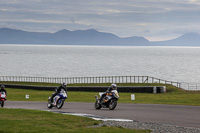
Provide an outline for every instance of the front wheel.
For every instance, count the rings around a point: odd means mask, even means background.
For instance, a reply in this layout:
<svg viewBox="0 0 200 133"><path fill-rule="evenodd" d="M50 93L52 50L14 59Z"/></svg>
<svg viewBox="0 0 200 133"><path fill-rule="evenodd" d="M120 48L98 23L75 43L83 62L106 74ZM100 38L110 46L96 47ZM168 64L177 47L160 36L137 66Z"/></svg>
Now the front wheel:
<svg viewBox="0 0 200 133"><path fill-rule="evenodd" d="M110 110L114 110L117 105L117 100L113 99L114 100L111 100L109 104L109 108Z"/></svg>
<svg viewBox="0 0 200 133"><path fill-rule="evenodd" d="M47 106L50 110L53 106L50 99L49 100L47 104Z"/></svg>
<svg viewBox="0 0 200 133"><path fill-rule="evenodd" d="M102 105L97 102L99 101L96 101L95 104L95 109L101 109L102 106L100 106Z"/></svg>
<svg viewBox="0 0 200 133"><path fill-rule="evenodd" d="M1 101L1 107L4 107L4 101Z"/></svg>
<svg viewBox="0 0 200 133"><path fill-rule="evenodd" d="M57 109L61 109L64 103L64 99L59 98L57 101L56 105Z"/></svg>

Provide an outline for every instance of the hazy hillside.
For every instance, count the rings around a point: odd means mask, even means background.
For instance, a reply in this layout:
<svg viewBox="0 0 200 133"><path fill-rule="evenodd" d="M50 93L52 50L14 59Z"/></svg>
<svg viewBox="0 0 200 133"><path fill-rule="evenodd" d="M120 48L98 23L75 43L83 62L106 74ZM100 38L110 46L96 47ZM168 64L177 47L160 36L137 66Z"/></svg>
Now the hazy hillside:
<svg viewBox="0 0 200 133"><path fill-rule="evenodd" d="M148 46L150 42L146 39L142 37L135 37L121 38L113 34L109 33L100 32L93 29L85 30L78 30L74 31L64 30L66 29L53 33L48 33L34 32L30 32L19 30L5 28L1 28L3 29L0 29L0 44L49 44L70 45L121 45L126 46L124 45L135 46Z"/></svg>
<svg viewBox="0 0 200 133"><path fill-rule="evenodd" d="M185 34L175 39L164 41L151 42L150 44L156 46L200 46L200 34L194 33L189 33Z"/></svg>
<svg viewBox="0 0 200 133"><path fill-rule="evenodd" d="M110 33L100 32L96 30L92 29L86 30L82 30L70 31L65 29L54 33L30 32L19 30L5 28L1 28L0 31L0 44L43 44L64 45L98 45L129 46L200 46L200 34L194 33L188 33L177 38L170 40L164 41L150 42L146 39L143 37L134 36L132 37L121 38L115 35Z"/></svg>

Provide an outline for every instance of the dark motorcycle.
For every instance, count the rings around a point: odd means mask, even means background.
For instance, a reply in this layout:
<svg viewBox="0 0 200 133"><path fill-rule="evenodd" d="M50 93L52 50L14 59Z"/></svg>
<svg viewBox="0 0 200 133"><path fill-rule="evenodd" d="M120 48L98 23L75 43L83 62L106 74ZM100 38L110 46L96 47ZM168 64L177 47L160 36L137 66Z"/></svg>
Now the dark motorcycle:
<svg viewBox="0 0 200 133"><path fill-rule="evenodd" d="M106 96L102 98L102 99L100 102L98 97L96 94L95 99L96 97L95 108L97 109L101 109L102 107L105 108L109 108L110 110L114 110L117 105L117 102L119 98L119 94L118 94L117 90L113 90L110 92L106 92ZM100 96L102 95L100 94L99 94Z"/></svg>
<svg viewBox="0 0 200 133"><path fill-rule="evenodd" d="M63 88L58 95L57 95L53 98L53 102L51 101L51 97L49 97L47 106L50 110L52 107L58 107L56 108L61 109L63 105L66 98L67 98L67 94L65 90L64 92Z"/></svg>
<svg viewBox="0 0 200 133"><path fill-rule="evenodd" d="M6 96L5 92L0 92L0 106L3 107L4 107L4 103L6 99Z"/></svg>

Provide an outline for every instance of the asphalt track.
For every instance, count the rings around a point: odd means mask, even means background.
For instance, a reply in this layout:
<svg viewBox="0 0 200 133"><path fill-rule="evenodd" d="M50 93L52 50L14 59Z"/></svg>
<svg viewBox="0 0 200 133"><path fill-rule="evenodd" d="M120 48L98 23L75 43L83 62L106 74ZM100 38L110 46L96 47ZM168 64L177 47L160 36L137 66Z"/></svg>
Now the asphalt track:
<svg viewBox="0 0 200 133"><path fill-rule="evenodd" d="M128 119L136 121L155 123L164 124L176 125L178 126L191 127L200 128L200 106L193 106L173 105L151 104L134 104L118 103L118 104L115 110L110 110L106 108L103 108L97 111L94 107L94 103L87 103L69 102L65 102L65 103L62 109L55 109L57 108L50 109L52 111L57 111L69 113L82 113L95 115L104 117L115 118ZM45 110L49 110L47 106L47 102L34 102L14 101L6 101L4 107L7 108L19 108L28 109Z"/></svg>

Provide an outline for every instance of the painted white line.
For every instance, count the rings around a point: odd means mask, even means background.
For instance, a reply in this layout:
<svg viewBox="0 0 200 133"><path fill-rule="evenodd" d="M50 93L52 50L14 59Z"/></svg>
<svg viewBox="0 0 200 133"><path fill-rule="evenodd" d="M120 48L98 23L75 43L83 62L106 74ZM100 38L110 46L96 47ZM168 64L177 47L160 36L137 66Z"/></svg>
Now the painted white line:
<svg viewBox="0 0 200 133"><path fill-rule="evenodd" d="M127 119L122 119L114 118L110 118L99 116L94 115L90 114L78 113L64 112L57 111L45 110L48 111L56 113L66 114L70 115L79 116L91 118L95 120L108 121L114 121L129 122L133 122L133 120Z"/></svg>
<svg viewBox="0 0 200 133"><path fill-rule="evenodd" d="M125 119L107 119L103 118L105 119L95 118L91 118L95 120L108 121L115 121L128 122L133 122L133 120Z"/></svg>
<svg viewBox="0 0 200 133"><path fill-rule="evenodd" d="M108 118L94 115L90 114L75 113L74 113L62 113L64 114L68 114L78 116L87 117L91 118L95 120L108 121L120 121L133 122L133 120L125 119L112 118Z"/></svg>

